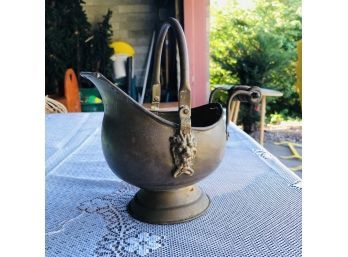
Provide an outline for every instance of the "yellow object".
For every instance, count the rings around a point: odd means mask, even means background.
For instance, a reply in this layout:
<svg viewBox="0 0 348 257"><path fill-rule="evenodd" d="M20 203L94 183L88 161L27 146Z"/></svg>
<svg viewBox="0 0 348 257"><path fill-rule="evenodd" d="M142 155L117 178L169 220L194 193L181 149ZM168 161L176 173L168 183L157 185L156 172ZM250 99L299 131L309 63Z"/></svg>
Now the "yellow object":
<svg viewBox="0 0 348 257"><path fill-rule="evenodd" d="M102 103L102 100L100 98L93 95L88 97L86 102L90 104Z"/></svg>
<svg viewBox="0 0 348 257"><path fill-rule="evenodd" d="M135 52L134 48L128 43L123 41L113 41L109 46L114 49L114 54L124 54L130 56L134 56Z"/></svg>
<svg viewBox="0 0 348 257"><path fill-rule="evenodd" d="M96 97L95 102L96 103L102 103L102 100L98 97Z"/></svg>
<svg viewBox="0 0 348 257"><path fill-rule="evenodd" d="M294 143L287 141L281 141L283 142L275 143L273 144L280 145L287 145L292 153L292 155L288 156L280 156L281 158L286 159L293 159L293 158L297 159L302 160L302 157L298 152L295 147L303 147L301 146L303 145ZM301 170L302 169L302 165L300 165L295 167L289 168L293 171Z"/></svg>
<svg viewBox="0 0 348 257"><path fill-rule="evenodd" d="M296 86L296 90L299 95L301 104L302 107L302 41L301 39L298 43L297 47L298 55L298 59L296 67L296 73L297 77Z"/></svg>

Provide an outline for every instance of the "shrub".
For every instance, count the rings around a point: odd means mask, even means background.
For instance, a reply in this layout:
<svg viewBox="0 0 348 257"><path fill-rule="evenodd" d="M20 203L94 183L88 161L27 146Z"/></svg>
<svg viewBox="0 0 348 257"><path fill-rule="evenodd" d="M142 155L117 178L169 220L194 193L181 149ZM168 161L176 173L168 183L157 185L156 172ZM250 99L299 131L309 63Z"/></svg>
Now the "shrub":
<svg viewBox="0 0 348 257"><path fill-rule="evenodd" d="M301 116L300 101L295 89L296 74L295 70L297 55L297 41L301 39L302 33L301 29L300 0L256 0L254 9L240 9L235 1L228 1L229 5L216 9L212 1L212 24L210 38L211 59L210 66L210 84L243 84L270 88L282 91L284 97L269 99L268 113L280 112L287 108L289 116ZM242 111L238 122L244 123L251 120L255 120L257 116L254 110L244 106L247 110Z"/></svg>

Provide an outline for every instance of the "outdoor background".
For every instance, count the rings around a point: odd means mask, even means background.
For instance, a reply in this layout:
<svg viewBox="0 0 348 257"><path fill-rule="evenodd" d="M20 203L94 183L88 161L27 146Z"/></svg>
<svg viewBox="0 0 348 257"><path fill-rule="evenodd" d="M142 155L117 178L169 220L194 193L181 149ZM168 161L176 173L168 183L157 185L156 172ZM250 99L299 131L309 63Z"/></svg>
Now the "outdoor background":
<svg viewBox="0 0 348 257"><path fill-rule="evenodd" d="M267 111L267 119L269 123L277 124L285 120L300 120L302 116L299 92L295 87L297 78L296 70L302 34L301 0L211 0L209 20L210 26L209 40L210 46L210 84L211 90L217 84L243 84L271 88L283 92L283 97L277 98L268 98ZM73 68L76 74L83 70L94 71L99 71L109 78L113 79L111 56L114 52L109 46L112 41L122 39L131 42L136 50L135 71L137 78L137 85L141 82L152 31L163 20L170 16L168 3L148 0L138 1L143 5L137 5L145 9L140 13L131 5L115 13L113 5L89 0L64 0L58 1L46 0L45 39L45 95L62 94L64 81L64 74L67 68ZM251 111L249 106L242 105L238 123L243 125L245 131L252 132L258 119L258 110ZM154 14L158 11L162 13L159 22ZM79 80L79 87L89 87ZM222 95L221 102L225 100Z"/></svg>
<svg viewBox="0 0 348 257"><path fill-rule="evenodd" d="M209 5L209 14L207 18L209 25L209 37L209 90L221 85L247 85L276 90L282 93L282 97L267 97L265 136L265 148L278 157L290 168L294 168L298 175L302 176L301 160L302 146L302 122L301 93L302 87L301 68L302 62L300 58L302 49L302 9L300 0L210 0ZM113 63L110 58L115 52L109 45L116 40L123 40L131 43L136 53L134 59L134 89L130 95L136 100L137 92L141 92L152 33L172 14L172 1L145 0L134 2L79 0L46 0L45 39L45 94L57 98L64 96L64 75L67 69L72 68L77 75L82 71L98 71L122 88L125 80L117 80L113 71ZM236 124L257 141L260 137L260 106L242 103ZM90 111L95 106L94 111L102 111L103 106L101 98L94 86L78 78L82 111ZM177 92L175 79L175 50L173 45L168 47L169 62L169 73L165 76L171 78L162 82L162 101L177 101ZM281 142L293 143L299 156L293 160L281 158L293 154L287 145L276 145ZM151 73L150 68L145 97L145 102L150 101ZM226 107L227 94L218 94L215 100Z"/></svg>
<svg viewBox="0 0 348 257"><path fill-rule="evenodd" d="M212 0L210 4L210 83L212 88L217 84L240 84L264 87L281 91L284 96L277 98L268 98L266 114L268 123L277 124L285 120L302 120L300 96L296 88L296 67L298 63L299 44L302 38L301 0L241 0L237 1L229 0ZM240 118L238 122L247 126L247 132L251 132L253 128L251 124L258 120L258 111L249 111L250 106L242 105Z"/></svg>
<svg viewBox="0 0 348 257"><path fill-rule="evenodd" d="M264 147L302 178L302 98L302 27L301 0L241 0L237 1L229 0L211 0L210 5L210 84L212 89L217 85L225 84L232 85L239 84L257 86L276 90L284 94L280 97L267 97L265 134ZM260 138L259 126L260 120L260 107L244 103L240 107L237 124L246 132L256 140ZM227 95L220 95L218 100L225 106Z"/></svg>

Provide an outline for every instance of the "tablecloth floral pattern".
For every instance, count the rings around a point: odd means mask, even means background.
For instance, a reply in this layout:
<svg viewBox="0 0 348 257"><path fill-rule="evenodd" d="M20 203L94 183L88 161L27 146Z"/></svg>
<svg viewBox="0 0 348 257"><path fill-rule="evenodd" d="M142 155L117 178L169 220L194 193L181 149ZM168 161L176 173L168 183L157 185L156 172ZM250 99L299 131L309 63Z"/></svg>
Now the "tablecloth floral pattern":
<svg viewBox="0 0 348 257"><path fill-rule="evenodd" d="M54 114L46 116L46 257L63 256L103 256L107 257L126 256L302 256L301 198L302 181L282 164L276 158L233 124L229 127L230 135L223 162L214 173L198 184L211 197L211 205L204 215L190 222L173 225L155 225L140 222L130 217L126 210L127 204L138 189L122 181L111 172L103 157L100 140L100 130L102 119L102 113L81 113L77 114Z"/></svg>

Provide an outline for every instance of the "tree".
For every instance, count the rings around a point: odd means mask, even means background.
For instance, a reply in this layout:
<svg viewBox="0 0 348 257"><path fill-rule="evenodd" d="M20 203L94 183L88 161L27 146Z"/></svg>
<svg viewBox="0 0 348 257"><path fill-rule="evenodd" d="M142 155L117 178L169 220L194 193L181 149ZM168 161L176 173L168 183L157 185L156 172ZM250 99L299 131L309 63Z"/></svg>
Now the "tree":
<svg viewBox="0 0 348 257"><path fill-rule="evenodd" d="M58 94L63 92L65 70L72 67L78 75L81 70L96 71L102 71L106 75L110 74L111 61L109 59L112 53L112 50L107 49L112 35L111 27L109 21L112 14L110 11L105 15L103 21L94 28L89 23L85 12L82 7L84 0L46 0L45 10L46 14L45 21L45 94Z"/></svg>
<svg viewBox="0 0 348 257"><path fill-rule="evenodd" d="M87 20L87 17L81 5L85 3L81 0L46 0L45 9L46 7L45 28L45 74L46 94L51 93L58 93L62 89L65 72L67 68L73 67L77 71L84 56L83 48L80 47L89 36L90 26Z"/></svg>
<svg viewBox="0 0 348 257"><path fill-rule="evenodd" d="M300 116L299 100L294 88L296 78L295 73L295 62L297 58L296 44L301 37L301 31L300 0L257 0L253 9L240 9L236 1L228 1L228 5L221 8L212 8L212 14L213 18L210 38L211 52L210 80L211 84L243 84L268 87L282 91L285 96L273 100L269 105L271 113L288 109L289 115ZM240 120L245 119L242 109Z"/></svg>
<svg viewBox="0 0 348 257"><path fill-rule="evenodd" d="M113 75L113 71L112 62L109 60L113 53L113 49L109 47L111 41L112 35L112 31L110 23L110 19L112 15L112 11L108 10L107 14L103 17L102 21L97 23L92 30L92 35L86 43L87 49L86 62L84 66L84 71L97 71L101 73L108 78L111 79ZM85 87L89 84L84 84Z"/></svg>

